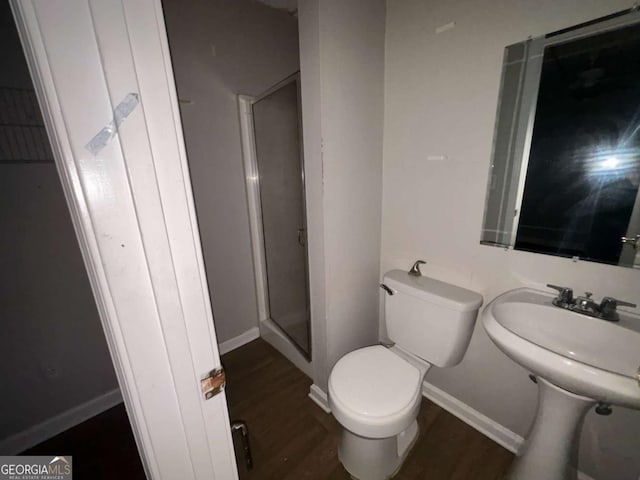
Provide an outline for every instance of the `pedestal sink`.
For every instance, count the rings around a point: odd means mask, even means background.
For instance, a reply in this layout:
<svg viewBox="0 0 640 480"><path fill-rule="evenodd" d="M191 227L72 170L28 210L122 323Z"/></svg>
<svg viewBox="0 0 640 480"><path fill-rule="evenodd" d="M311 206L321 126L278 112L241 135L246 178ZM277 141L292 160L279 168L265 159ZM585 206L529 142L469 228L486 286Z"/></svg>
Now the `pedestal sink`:
<svg viewBox="0 0 640 480"><path fill-rule="evenodd" d="M597 402L640 409L640 316L620 311L620 322L610 322L557 307L552 304L553 294L528 288L523 288L506 292L496 298L486 307L482 317L484 327L492 341L509 357L537 376L539 389L537 416L523 448L515 460L507 477L512 480L571 480L576 478L576 469L570 465L570 453L576 447L584 416Z"/></svg>

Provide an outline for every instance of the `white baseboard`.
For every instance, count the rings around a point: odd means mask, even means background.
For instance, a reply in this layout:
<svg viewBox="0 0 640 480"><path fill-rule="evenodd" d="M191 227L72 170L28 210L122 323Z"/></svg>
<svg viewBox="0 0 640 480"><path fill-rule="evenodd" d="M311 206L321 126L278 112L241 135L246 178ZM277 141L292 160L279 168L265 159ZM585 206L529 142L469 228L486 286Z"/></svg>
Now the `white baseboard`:
<svg viewBox="0 0 640 480"><path fill-rule="evenodd" d="M0 441L0 455L16 455L27 449L53 437L60 433L81 423L115 406L123 401L120 390L116 388L96 398L68 410L56 416L46 420L25 430Z"/></svg>
<svg viewBox="0 0 640 480"><path fill-rule="evenodd" d="M331 413L331 410L329 406L328 399L327 395L321 388L314 384L312 384L308 395L311 400L318 405L321 409L327 413Z"/></svg>
<svg viewBox="0 0 640 480"><path fill-rule="evenodd" d="M435 386L427 381L423 381L423 395L434 403L438 405L508 450L517 455L517 453L524 442L524 438L454 397ZM593 478L578 470L577 476L578 480L594 480Z"/></svg>
<svg viewBox="0 0 640 480"><path fill-rule="evenodd" d="M239 335L219 344L219 354L222 355L238 348L260 337L259 327L254 327Z"/></svg>
<svg viewBox="0 0 640 480"><path fill-rule="evenodd" d="M515 454L518 450L524 441L523 437L515 433L447 393L427 381L423 381L423 395L434 403L438 405L493 440L501 446Z"/></svg>

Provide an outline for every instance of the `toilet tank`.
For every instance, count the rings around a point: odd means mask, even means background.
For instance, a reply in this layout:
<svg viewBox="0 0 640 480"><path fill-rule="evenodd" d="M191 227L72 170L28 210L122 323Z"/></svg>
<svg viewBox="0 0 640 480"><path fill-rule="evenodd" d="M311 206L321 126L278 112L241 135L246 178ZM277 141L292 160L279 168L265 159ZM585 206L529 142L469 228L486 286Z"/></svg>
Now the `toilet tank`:
<svg viewBox="0 0 640 480"><path fill-rule="evenodd" d="M441 367L450 367L459 364L467 349L473 330L478 311L483 301L480 294L464 288L424 276L417 277L409 275L406 271L392 270L384 275L384 284L391 289L391 294L385 294L385 318L388 336L398 347L434 365Z"/></svg>

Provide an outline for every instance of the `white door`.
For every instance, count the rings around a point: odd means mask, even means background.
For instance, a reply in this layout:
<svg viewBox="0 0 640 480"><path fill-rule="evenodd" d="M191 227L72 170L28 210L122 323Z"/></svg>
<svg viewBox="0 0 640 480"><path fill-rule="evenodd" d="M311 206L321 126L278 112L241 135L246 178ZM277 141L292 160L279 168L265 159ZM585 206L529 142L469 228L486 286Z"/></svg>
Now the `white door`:
<svg viewBox="0 0 640 480"><path fill-rule="evenodd" d="M179 116L173 76L160 0L12 0L12 5L47 126L57 164L135 436L148 477L155 479L237 479L225 394L205 400L200 383L202 376L220 365Z"/></svg>

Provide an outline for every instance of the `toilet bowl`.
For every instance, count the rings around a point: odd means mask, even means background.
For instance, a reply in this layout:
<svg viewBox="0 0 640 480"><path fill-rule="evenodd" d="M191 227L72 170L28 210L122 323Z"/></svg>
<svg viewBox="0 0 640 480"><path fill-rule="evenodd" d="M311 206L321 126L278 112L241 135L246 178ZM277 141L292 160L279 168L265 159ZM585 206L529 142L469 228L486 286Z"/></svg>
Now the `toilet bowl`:
<svg viewBox="0 0 640 480"><path fill-rule="evenodd" d="M330 409L343 428L338 450L339 459L352 478L359 480L386 480L397 473L419 435L417 419L422 397L422 381L431 364L443 367L455 365L461 361L469 342L482 297L477 293L427 277L416 277L399 270L393 270L385 275L383 284L387 295L385 303L385 320L390 339L397 343L391 347L376 345L355 350L342 357L333 367L328 384Z"/></svg>
<svg viewBox="0 0 640 480"><path fill-rule="evenodd" d="M344 428L338 452L340 460L352 477L361 480L383 480L393 475L402 463L418 435L417 417L422 399L422 381L430 365L408 361L397 349L377 345L357 350L346 355L335 365L329 380L329 399L331 411L336 419Z"/></svg>

